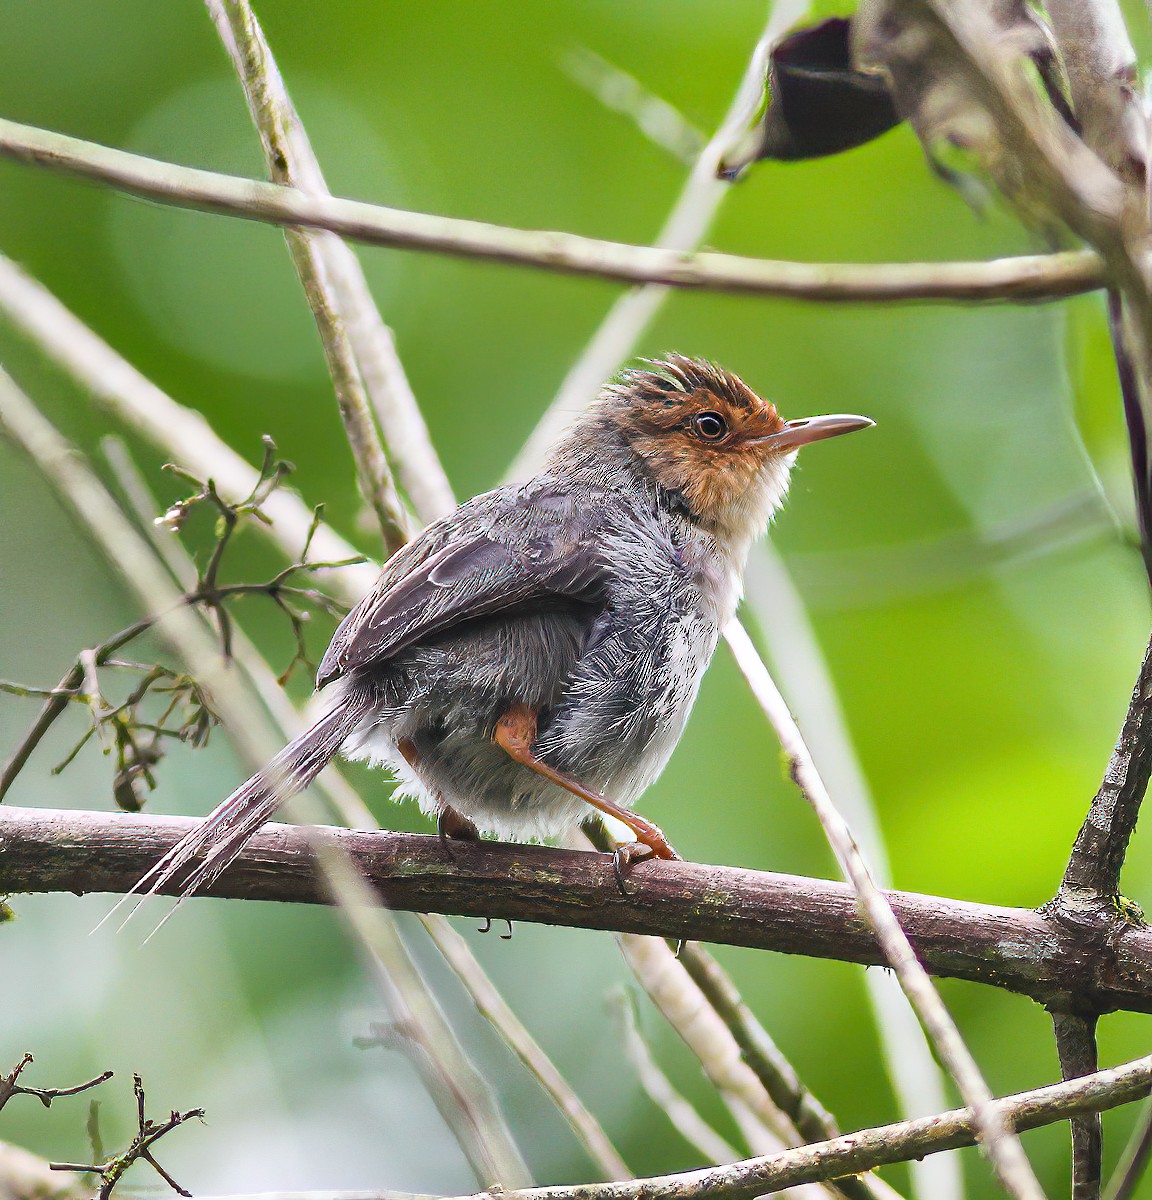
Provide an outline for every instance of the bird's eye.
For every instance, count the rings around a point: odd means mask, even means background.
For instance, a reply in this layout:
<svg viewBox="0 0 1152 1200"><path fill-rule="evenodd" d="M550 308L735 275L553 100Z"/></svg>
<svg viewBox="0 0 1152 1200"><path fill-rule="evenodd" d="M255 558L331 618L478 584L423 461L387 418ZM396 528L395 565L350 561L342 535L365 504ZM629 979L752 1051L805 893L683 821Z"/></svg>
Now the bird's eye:
<svg viewBox="0 0 1152 1200"><path fill-rule="evenodd" d="M693 421L693 430L701 440L708 442L714 442L723 438L728 431L727 423L719 413L712 411L706 411L696 415Z"/></svg>

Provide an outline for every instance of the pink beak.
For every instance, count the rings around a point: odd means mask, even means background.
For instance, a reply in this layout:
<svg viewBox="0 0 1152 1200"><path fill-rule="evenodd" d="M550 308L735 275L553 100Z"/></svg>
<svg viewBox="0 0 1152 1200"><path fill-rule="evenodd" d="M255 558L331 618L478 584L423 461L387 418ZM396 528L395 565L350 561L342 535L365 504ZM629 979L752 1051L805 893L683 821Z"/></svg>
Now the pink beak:
<svg viewBox="0 0 1152 1200"><path fill-rule="evenodd" d="M874 426L875 422L864 416L845 414L833 414L796 419L787 422L782 430L755 440L775 450L792 450L810 443Z"/></svg>

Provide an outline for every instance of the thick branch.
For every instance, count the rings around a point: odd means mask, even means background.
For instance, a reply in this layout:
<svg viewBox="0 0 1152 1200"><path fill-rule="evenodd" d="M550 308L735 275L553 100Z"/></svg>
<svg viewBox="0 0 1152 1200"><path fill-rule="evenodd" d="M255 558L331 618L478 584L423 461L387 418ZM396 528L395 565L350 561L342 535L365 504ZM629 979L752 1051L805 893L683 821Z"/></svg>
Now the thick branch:
<svg viewBox="0 0 1152 1200"><path fill-rule="evenodd" d="M591 276L629 283L658 283L670 286L834 302L931 300L1031 302L1077 294L1104 286L1099 257L1083 251L972 263L868 264L808 264L754 259L719 253L685 253L546 231L531 231L454 218L411 212L351 200L309 195L277 185L161 162L0 118L0 156L101 182L163 203L273 223L331 230L352 241L518 264L561 273Z"/></svg>
<svg viewBox="0 0 1152 1200"><path fill-rule="evenodd" d="M716 942L872 965L884 962L847 886L822 880L691 863L642 863L635 867L636 895L620 896L608 856L536 846L483 843L455 848L456 866L433 836L335 830L331 832L391 908L530 921ZM886 895L922 962L935 975L981 982L1029 996L1054 1007L1152 1012L1152 931L1130 928L1109 949L1083 952L1066 939L1059 927L1032 911L892 891ZM124 892L195 823L191 819L82 811L0 808L0 892ZM306 835L296 827L274 824L266 827L208 894L236 898L312 903L327 903Z"/></svg>

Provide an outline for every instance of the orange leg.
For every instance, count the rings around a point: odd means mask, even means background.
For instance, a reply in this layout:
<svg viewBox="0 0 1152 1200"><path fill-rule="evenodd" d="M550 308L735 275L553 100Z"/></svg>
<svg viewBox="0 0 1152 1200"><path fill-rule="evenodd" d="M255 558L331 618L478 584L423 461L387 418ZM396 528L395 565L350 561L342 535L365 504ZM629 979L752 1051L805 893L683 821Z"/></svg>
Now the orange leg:
<svg viewBox="0 0 1152 1200"><path fill-rule="evenodd" d="M620 820L636 835L637 843L620 847L614 856L617 878L623 892L623 870L630 862L653 856L669 860L679 860L679 856L655 824L582 784L574 778L538 760L532 748L537 732L537 713L524 704L519 702L512 705L497 723L493 740L514 760L585 801L595 808Z"/></svg>
<svg viewBox="0 0 1152 1200"><path fill-rule="evenodd" d="M439 803L437 811L437 822L438 832L442 845L449 851L449 839L468 841L479 841L479 832L475 824L453 807L444 803L441 797L436 793ZM419 757L415 746L409 738L402 738L397 744L397 748L414 771L418 771Z"/></svg>

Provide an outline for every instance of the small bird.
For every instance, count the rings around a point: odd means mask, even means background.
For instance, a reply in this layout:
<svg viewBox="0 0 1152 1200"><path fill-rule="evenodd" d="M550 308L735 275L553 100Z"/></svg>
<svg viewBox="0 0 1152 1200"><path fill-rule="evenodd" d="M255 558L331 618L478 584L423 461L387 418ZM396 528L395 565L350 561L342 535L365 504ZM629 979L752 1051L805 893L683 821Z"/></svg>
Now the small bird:
<svg viewBox="0 0 1152 1200"><path fill-rule="evenodd" d="M632 811L631 805L661 772L680 737L721 631L736 611L748 550L784 500L797 451L806 444L871 426L865 416L833 415L785 421L738 377L711 363L675 354L618 375L558 443L538 476L475 497L427 528L387 562L373 588L339 626L319 668L317 683L327 701L320 717L159 861L134 889L155 892L175 880L186 895L214 881L285 799L304 788L337 753L388 767L447 839L548 837L574 825L592 808L621 820L636 837L616 851L615 868L622 891L628 866L642 857L679 858L659 827Z"/></svg>

